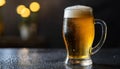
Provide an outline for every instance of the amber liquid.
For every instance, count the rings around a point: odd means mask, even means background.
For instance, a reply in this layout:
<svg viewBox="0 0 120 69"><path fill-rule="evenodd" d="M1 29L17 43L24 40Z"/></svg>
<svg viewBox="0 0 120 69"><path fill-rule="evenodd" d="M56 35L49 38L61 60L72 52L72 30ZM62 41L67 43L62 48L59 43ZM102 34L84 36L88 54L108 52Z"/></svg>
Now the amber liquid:
<svg viewBox="0 0 120 69"><path fill-rule="evenodd" d="M89 17L74 18L66 18L64 19L63 28L63 36L67 51L67 54L69 54L68 57L72 59L89 59L90 57L90 52L94 38L95 34L94 30L95 32L94 25L94 20L92 16L87 16Z"/></svg>

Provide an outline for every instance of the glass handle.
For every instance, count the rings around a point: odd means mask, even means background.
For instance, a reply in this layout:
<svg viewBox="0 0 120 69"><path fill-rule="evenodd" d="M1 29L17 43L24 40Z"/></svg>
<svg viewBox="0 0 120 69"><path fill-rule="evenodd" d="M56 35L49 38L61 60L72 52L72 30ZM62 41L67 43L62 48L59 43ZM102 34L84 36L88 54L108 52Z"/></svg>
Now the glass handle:
<svg viewBox="0 0 120 69"><path fill-rule="evenodd" d="M101 27L102 31L100 40L97 45L92 48L91 54L94 54L100 50L104 43L106 39L107 33L107 27L106 23L102 20L98 19L95 19L95 24L99 24Z"/></svg>

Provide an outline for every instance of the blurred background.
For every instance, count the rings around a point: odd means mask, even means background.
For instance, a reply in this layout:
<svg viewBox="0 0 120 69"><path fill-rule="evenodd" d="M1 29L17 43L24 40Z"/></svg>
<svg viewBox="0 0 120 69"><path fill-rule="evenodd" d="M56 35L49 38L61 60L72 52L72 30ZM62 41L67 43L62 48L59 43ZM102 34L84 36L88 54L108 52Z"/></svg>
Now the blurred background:
<svg viewBox="0 0 120 69"><path fill-rule="evenodd" d="M65 48L64 42L62 36L62 29L64 8L69 7L67 6L78 5L84 5L91 6L93 9L93 13L95 18L104 20L106 23L108 27L108 32L106 41L103 47L104 48L115 48L120 46L120 32L119 34L120 29L119 25L120 7L119 7L120 5L118 1L119 0L112 1L114 0L6 0L6 4L4 6L0 7L0 14L1 22L4 24L0 27L3 27L3 33L0 37L0 47L36 47L53 48ZM37 23L37 36L28 41L21 40L20 35L19 26L21 22L26 21L27 21L26 19L21 17L21 16L17 14L16 9L18 5L24 5L29 8L30 3L34 1L37 2L40 4L40 10L35 14L37 14L37 18L35 22ZM96 37L95 41L96 43L99 39L99 35L101 33L96 30L101 30L99 29L95 30L97 31L96 34L98 34ZM29 22L29 18L27 18L28 20Z"/></svg>

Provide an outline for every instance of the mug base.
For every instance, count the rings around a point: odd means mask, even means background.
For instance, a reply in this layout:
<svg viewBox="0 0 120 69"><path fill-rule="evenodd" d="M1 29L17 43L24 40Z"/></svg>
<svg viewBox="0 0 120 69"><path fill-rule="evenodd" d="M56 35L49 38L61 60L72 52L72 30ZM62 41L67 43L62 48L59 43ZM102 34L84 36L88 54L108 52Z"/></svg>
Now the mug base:
<svg viewBox="0 0 120 69"><path fill-rule="evenodd" d="M71 65L69 66L73 65L86 66L92 65L92 60L90 59L66 59L65 64L67 65Z"/></svg>

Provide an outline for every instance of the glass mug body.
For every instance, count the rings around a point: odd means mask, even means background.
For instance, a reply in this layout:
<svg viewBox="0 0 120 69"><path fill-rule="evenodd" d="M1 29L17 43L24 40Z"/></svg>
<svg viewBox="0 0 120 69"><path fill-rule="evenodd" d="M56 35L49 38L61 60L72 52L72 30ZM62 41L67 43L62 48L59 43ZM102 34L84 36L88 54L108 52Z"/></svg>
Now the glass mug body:
<svg viewBox="0 0 120 69"><path fill-rule="evenodd" d="M65 9L64 19L63 26L63 37L66 47L67 53L67 57L65 63L65 64L70 65L76 64L79 65L84 66L93 64L92 63L92 61L90 55L91 57L92 45L94 40L95 34L95 23L94 16L92 14L92 8L88 7L84 6L80 6L81 9L76 9L78 10L71 8L71 9L69 8ZM68 10L67 12L65 11ZM83 8L85 7L85 9ZM81 10L82 8L82 12ZM77 11L79 10L79 12Z"/></svg>

